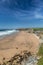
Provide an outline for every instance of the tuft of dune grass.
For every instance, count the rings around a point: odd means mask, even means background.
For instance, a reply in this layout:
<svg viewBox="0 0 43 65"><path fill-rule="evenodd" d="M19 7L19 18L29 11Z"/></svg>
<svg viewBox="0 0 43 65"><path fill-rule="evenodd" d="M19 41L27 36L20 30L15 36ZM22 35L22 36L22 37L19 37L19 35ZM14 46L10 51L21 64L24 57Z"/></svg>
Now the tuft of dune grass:
<svg viewBox="0 0 43 65"><path fill-rule="evenodd" d="M39 49L38 54L40 56L42 57L38 60L38 64L36 65L43 65L43 43L42 43Z"/></svg>

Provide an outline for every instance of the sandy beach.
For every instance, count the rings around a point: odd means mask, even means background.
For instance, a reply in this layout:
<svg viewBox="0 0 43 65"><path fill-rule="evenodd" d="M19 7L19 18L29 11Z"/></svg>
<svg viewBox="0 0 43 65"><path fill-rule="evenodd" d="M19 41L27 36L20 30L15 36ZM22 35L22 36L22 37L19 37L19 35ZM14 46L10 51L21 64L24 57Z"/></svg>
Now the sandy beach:
<svg viewBox="0 0 43 65"><path fill-rule="evenodd" d="M8 36L4 37L6 38L0 39L0 63L5 56L6 60L8 60L16 54L23 54L24 51L27 51L33 53L31 54L36 54L38 51L39 43L39 39L35 34L26 32L24 31L20 31L22 32L18 32L15 36L15 34Z"/></svg>

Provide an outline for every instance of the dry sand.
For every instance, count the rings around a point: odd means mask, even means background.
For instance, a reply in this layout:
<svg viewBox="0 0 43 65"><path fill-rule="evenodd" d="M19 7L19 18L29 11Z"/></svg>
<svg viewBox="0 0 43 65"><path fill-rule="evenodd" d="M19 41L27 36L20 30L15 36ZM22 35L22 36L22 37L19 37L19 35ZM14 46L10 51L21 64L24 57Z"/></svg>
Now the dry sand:
<svg viewBox="0 0 43 65"><path fill-rule="evenodd" d="M17 33L17 35L13 35L15 34L8 36L7 36L4 38L0 40L0 62L2 61L3 57L5 57L7 61L9 59L16 54L20 54L18 53L23 54L23 51L27 50L28 51L34 54L36 54L38 50L39 43L39 39L35 34L22 31L22 32Z"/></svg>

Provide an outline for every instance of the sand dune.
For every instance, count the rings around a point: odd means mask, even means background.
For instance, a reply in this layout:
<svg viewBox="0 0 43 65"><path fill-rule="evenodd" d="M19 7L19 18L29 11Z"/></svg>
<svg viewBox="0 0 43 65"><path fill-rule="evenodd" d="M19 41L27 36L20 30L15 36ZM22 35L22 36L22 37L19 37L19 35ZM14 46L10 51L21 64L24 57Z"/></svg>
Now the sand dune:
<svg viewBox="0 0 43 65"><path fill-rule="evenodd" d="M23 54L23 51L26 50L32 53L32 54L36 54L38 50L39 43L39 39L35 34L22 31L22 32L17 33L17 35L13 35L15 34L8 36L7 36L4 38L0 40L0 62L4 56L5 57L7 61L9 59L16 54L20 54L18 53Z"/></svg>

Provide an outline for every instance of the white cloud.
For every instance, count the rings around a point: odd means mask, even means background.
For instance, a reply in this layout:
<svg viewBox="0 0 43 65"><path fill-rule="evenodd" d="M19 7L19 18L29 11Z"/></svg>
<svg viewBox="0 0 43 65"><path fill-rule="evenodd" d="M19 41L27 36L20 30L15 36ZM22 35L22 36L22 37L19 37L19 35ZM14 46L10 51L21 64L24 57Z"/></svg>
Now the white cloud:
<svg viewBox="0 0 43 65"><path fill-rule="evenodd" d="M43 19L43 15L39 13L35 13L34 17L35 15L35 18L39 19Z"/></svg>
<svg viewBox="0 0 43 65"><path fill-rule="evenodd" d="M39 6L39 9L38 7L34 13L34 17L38 19L43 19L42 7L41 9Z"/></svg>

